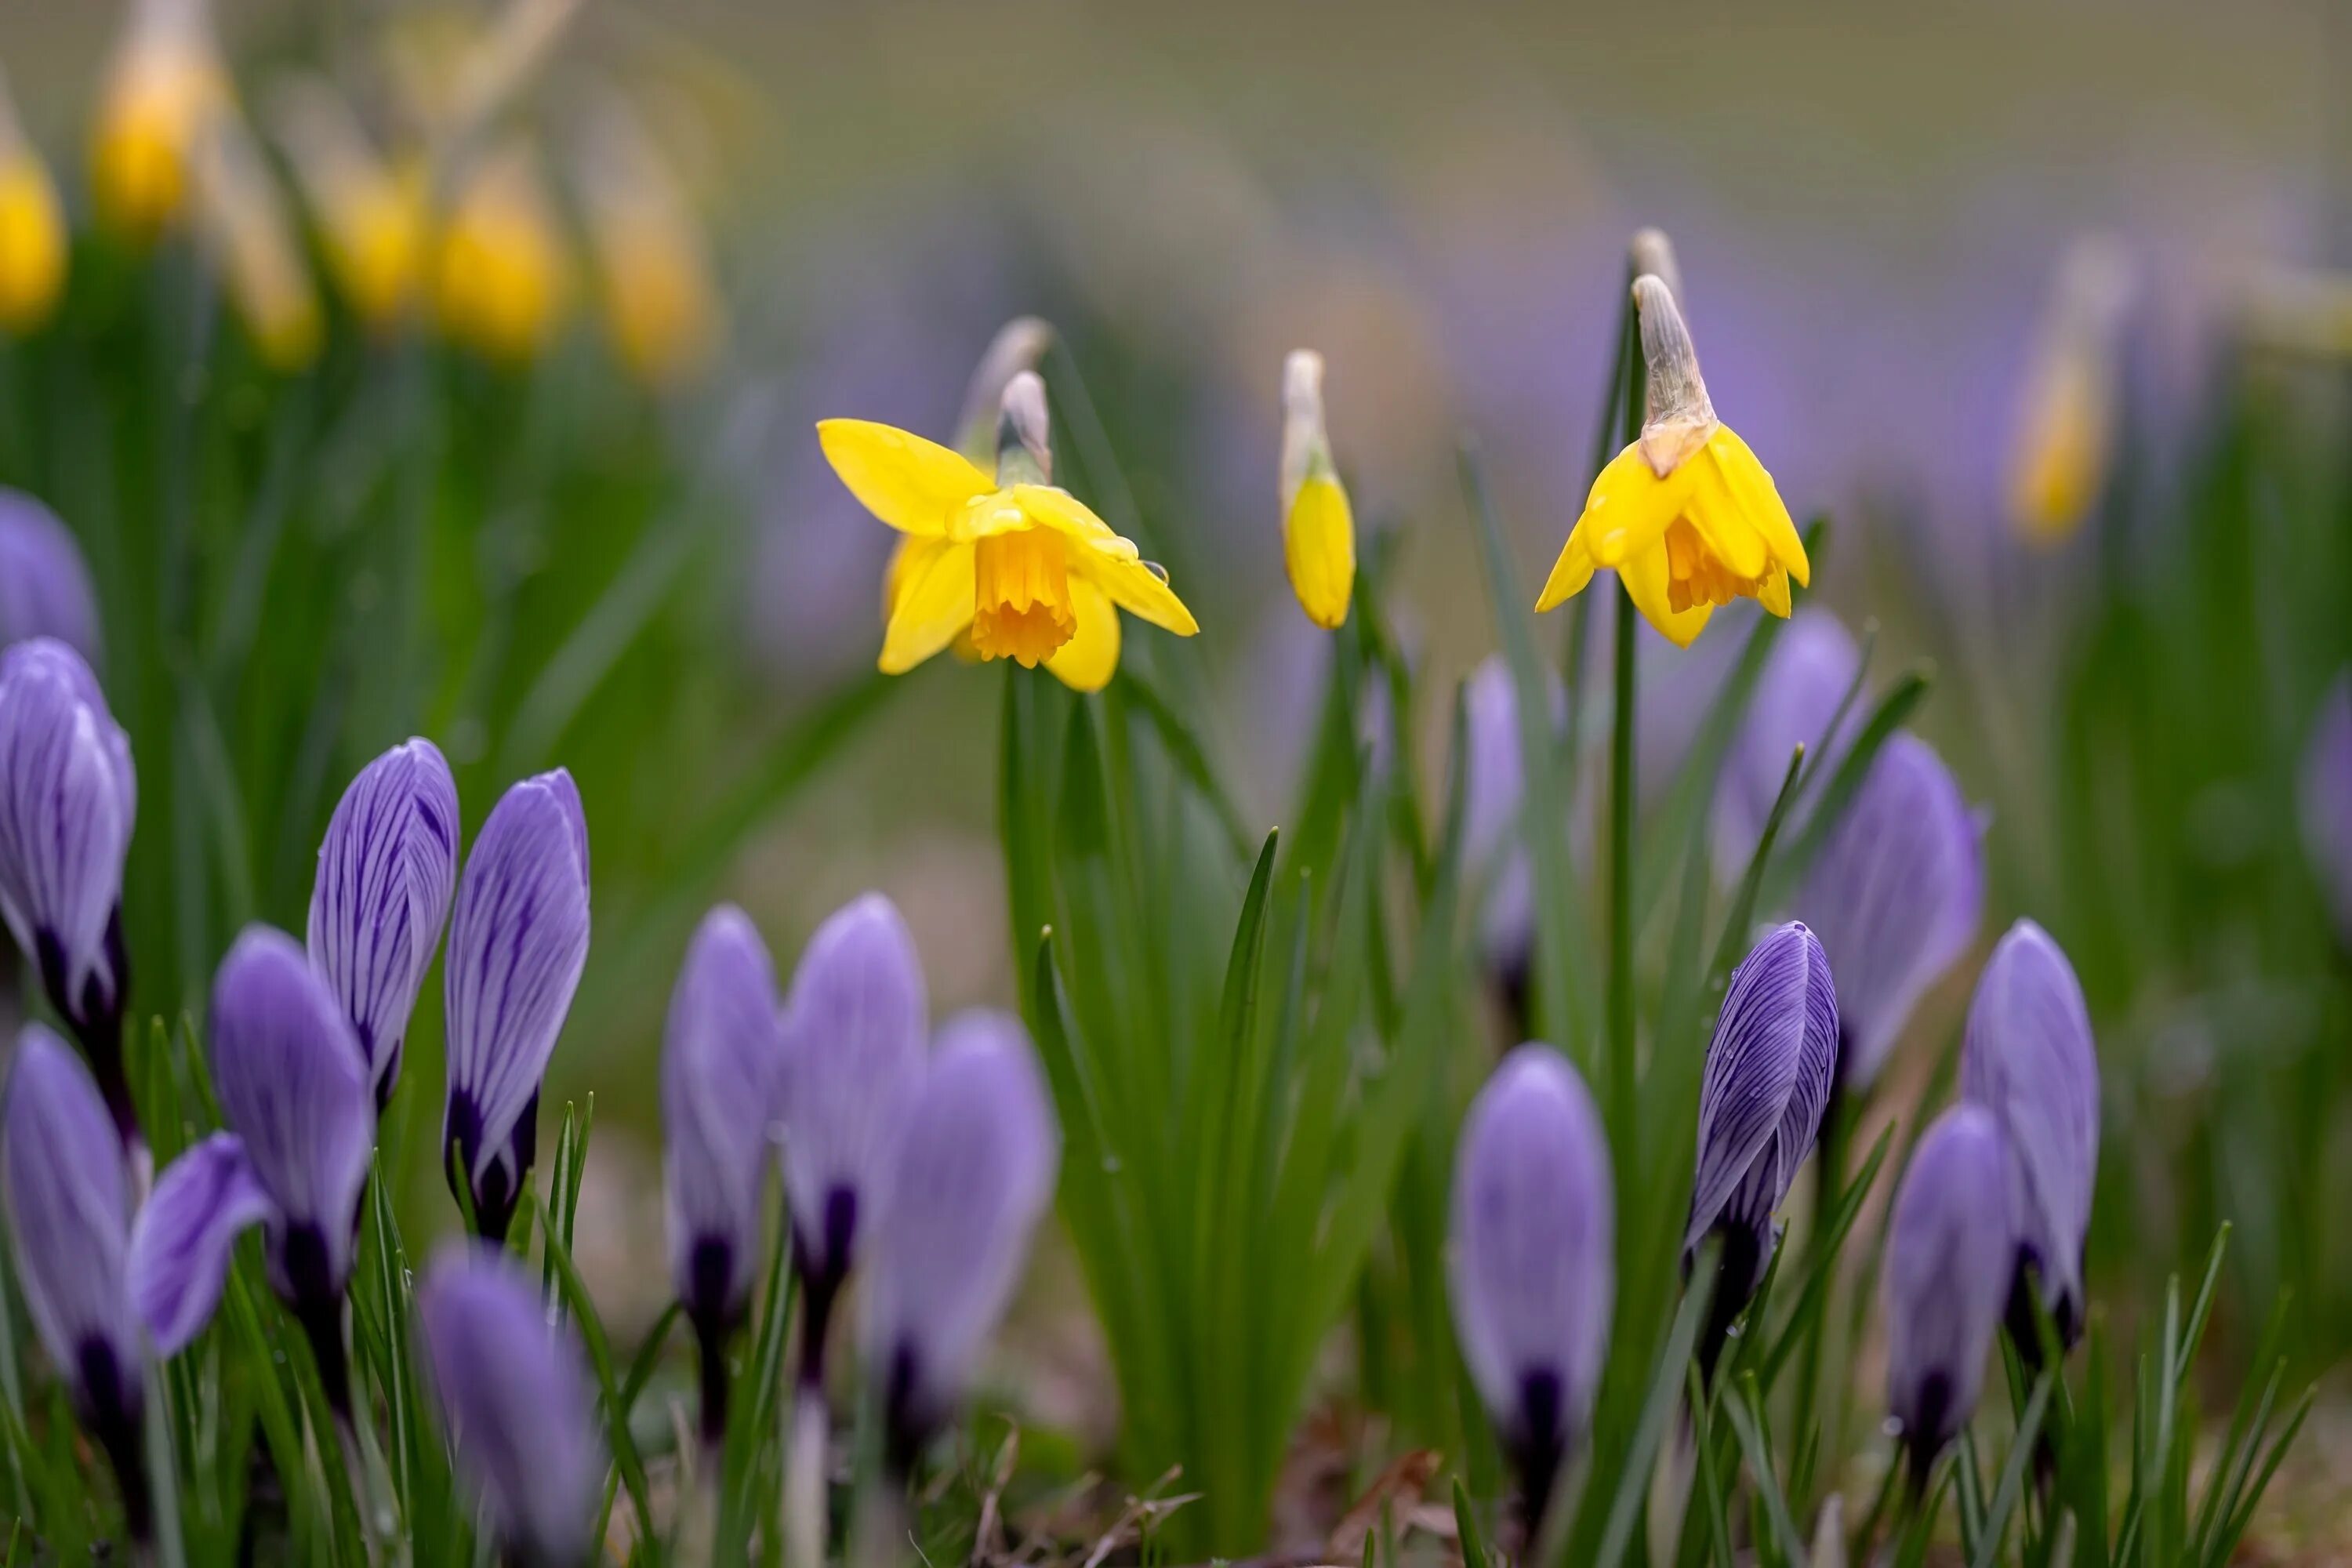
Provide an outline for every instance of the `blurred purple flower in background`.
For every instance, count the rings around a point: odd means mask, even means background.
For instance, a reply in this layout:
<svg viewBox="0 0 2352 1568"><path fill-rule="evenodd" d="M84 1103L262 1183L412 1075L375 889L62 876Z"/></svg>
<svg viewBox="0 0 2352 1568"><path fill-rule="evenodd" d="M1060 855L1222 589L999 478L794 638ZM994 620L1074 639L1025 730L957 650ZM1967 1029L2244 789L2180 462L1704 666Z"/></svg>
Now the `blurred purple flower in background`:
<svg viewBox="0 0 2352 1568"><path fill-rule="evenodd" d="M447 1017L447 1086L442 1143L450 1182L467 1181L478 1234L492 1241L504 1239L535 1157L537 1110L541 1081L583 970L590 940L589 846L581 799L568 772L559 769L514 784L494 808L466 862L450 930L445 973Z"/></svg>
<svg viewBox="0 0 2352 1568"><path fill-rule="evenodd" d="M1777 1240L1773 1216L1812 1148L1834 1079L1839 1018L1833 984L1822 946L1803 924L1790 921L1766 933L1733 972L1706 1058L1701 1087L1694 1187L1682 1262L1687 1273L1708 1236L1722 1237L1720 1269L1698 1353L1703 1377L1711 1377L1725 1338L1762 1278Z"/></svg>
<svg viewBox="0 0 2352 1568"><path fill-rule="evenodd" d="M436 1257L416 1294L418 1330L459 1483L516 1560L533 1568L570 1568L589 1559L592 1526L605 1468L582 1354L572 1335L553 1326L537 1289L501 1249L453 1240Z"/></svg>
<svg viewBox="0 0 2352 1568"><path fill-rule="evenodd" d="M1020 1279L1034 1231L1053 1204L1059 1152L1059 1134L1039 1064L1021 1022L1009 1014L976 1009L950 1019L940 1030L936 1051L908 1105L877 1184L860 1328L866 1364L882 1396L889 1461L903 1477L932 1434L956 1413L981 1352Z"/></svg>
<svg viewBox="0 0 2352 1568"><path fill-rule="evenodd" d="M2003 935L1979 980L1967 1021L1961 1079L1964 1097L1990 1111L2001 1127L2009 1152L2016 1253L2007 1311L2010 1330L2029 1366L2038 1364L2042 1349L2028 1279L2035 1280L2064 1347L2071 1347L2084 1326L2083 1264L2095 1174L2099 1126L2099 1080L2093 1033L2080 984L2063 952L2037 923L2021 918Z"/></svg>
<svg viewBox="0 0 2352 1568"><path fill-rule="evenodd" d="M337 805L321 845L308 921L308 952L352 1022L380 1112L397 1082L404 1040L423 980L441 939L456 883L459 847L458 800L448 765L435 744L419 737L390 750L358 774Z"/></svg>
<svg viewBox="0 0 2352 1568"><path fill-rule="evenodd" d="M667 1225L672 1275L677 1294L697 1332L702 1360L702 1435L714 1444L724 1436L727 1387L725 1341L741 1320L763 1238L762 1207L773 1154L772 1136L782 1040L775 982L768 951L750 920L731 904L710 910L695 935L670 1002L661 1070Z"/></svg>
<svg viewBox="0 0 2352 1568"><path fill-rule="evenodd" d="M1538 1528L1554 1478L1585 1420L1599 1384L1613 1304L1613 1196L1609 1152L1598 1114L1582 1083L1564 1058L1549 1046L1526 1043L1509 1054L1473 1102L1457 1147L1451 1203L1449 1284L1456 1334L1474 1383L1511 1453L1524 1493L1530 1538Z"/></svg>
<svg viewBox="0 0 2352 1568"><path fill-rule="evenodd" d="M94 594L86 563L69 530L45 504L23 491L0 486L0 647L43 636L63 641L93 664L100 659L100 631Z"/></svg>
<svg viewBox="0 0 2352 1568"><path fill-rule="evenodd" d="M1782 631L1761 674L1725 765L1716 804L1717 861L1728 876L1737 876L1756 849L1786 775L1794 748L1806 747L1806 767L1826 780L1862 722L1859 700L1841 717L1839 710L1861 673L1861 654L1849 631L1828 611L1801 610ZM1801 805L1792 807L1790 827L1797 819Z"/></svg>
<svg viewBox="0 0 2352 1568"><path fill-rule="evenodd" d="M2007 1154L1997 1121L1981 1108L1963 1103L1948 1110L1924 1134L1897 1190L1889 1224L1880 1290L1887 1336L1887 1403L1910 1460L1914 1496L1917 1495L1938 1452L1969 1421L1981 1390L1983 1371L2009 1291L2013 1259Z"/></svg>
<svg viewBox="0 0 2352 1568"><path fill-rule="evenodd" d="M2347 671L2331 685L2315 715L2302 766L2300 784L2302 829L2314 874L2336 920L2340 941L2352 949L2352 671Z"/></svg>
<svg viewBox="0 0 2352 1568"><path fill-rule="evenodd" d="M47 1029L33 1024L19 1037L0 1120L0 1205L5 1205L20 1289L37 1337L71 1393L76 1414L107 1454L121 1483L128 1528L134 1540L145 1542L152 1531L151 1506L140 1446L144 1358L125 1277L131 1208L122 1152L96 1084L68 1047Z"/></svg>
<svg viewBox="0 0 2352 1568"><path fill-rule="evenodd" d="M1812 867L1795 907L1827 952L1837 992L1840 1032L1837 1082L1842 1090L1861 1093L1873 1083L1923 993L1969 949L1981 917L1985 891L1981 834L1955 781L1931 747L1906 731L1889 737Z"/></svg>

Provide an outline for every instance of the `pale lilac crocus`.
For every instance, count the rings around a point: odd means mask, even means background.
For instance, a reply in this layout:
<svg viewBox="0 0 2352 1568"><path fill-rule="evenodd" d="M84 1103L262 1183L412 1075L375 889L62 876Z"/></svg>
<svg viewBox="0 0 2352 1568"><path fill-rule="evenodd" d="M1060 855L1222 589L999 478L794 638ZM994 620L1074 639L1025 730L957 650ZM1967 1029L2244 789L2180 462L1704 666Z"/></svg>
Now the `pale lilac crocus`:
<svg viewBox="0 0 2352 1568"><path fill-rule="evenodd" d="M0 486L0 647L35 637L50 637L64 642L93 664L100 658L98 614L89 569L70 531L47 506L21 490Z"/></svg>
<svg viewBox="0 0 2352 1568"><path fill-rule="evenodd" d="M1702 1078L1693 1196L1684 1241L1683 1268L1690 1270L1706 1238L1721 1237L1718 1274L1699 1352L1702 1374L1710 1377L1728 1331L1759 1283L1778 1240L1774 1216L1815 1142L1835 1070L1839 1020L1833 984L1824 951L1806 925L1790 921L1766 933L1733 973L1706 1058Z"/></svg>
<svg viewBox="0 0 2352 1568"><path fill-rule="evenodd" d="M1714 831L1717 862L1727 876L1737 878L1757 848L1797 746L1807 748L1806 766L1826 780L1862 725L1859 700L1841 717L1839 712L1861 671L1861 653L1849 631L1827 610L1801 610L1782 630L1759 677L1725 763L1715 805Z"/></svg>
<svg viewBox="0 0 2352 1568"><path fill-rule="evenodd" d="M447 920L458 864L459 830L457 793L447 763L434 743L418 737L388 751L359 773L338 804L322 842L308 921L308 952L349 1017L368 1068L375 1103L381 1112L397 1082L404 1038L417 996Z"/></svg>
<svg viewBox="0 0 2352 1568"><path fill-rule="evenodd" d="M2012 1264L2008 1155L1997 1121L1980 1107L1962 1103L1946 1111L1924 1134L1895 1195L1881 1279L1882 1305L1887 1336L1887 1402L1909 1459L1914 1490L1922 1488L1934 1459L1971 1417L1981 1392L1984 1368L2009 1294Z"/></svg>
<svg viewBox="0 0 2352 1568"><path fill-rule="evenodd" d="M534 1568L573 1568L591 1557L593 1519L605 1468L581 1350L570 1331L555 1327L535 1287L503 1250L454 1240L437 1254L416 1294L417 1328L442 1423L452 1446L455 1476L514 1562Z"/></svg>
<svg viewBox="0 0 2352 1568"><path fill-rule="evenodd" d="M494 807L465 863L451 923L445 968L448 1050L442 1155L453 1187L464 1181L479 1235L492 1241L504 1240L536 1153L537 1112L542 1079L585 966L591 935L588 830L580 797L568 772L560 769L517 783Z"/></svg>
<svg viewBox="0 0 2352 1568"><path fill-rule="evenodd" d="M1613 1303L1613 1191L1606 1137L1589 1093L1564 1058L1546 1045L1527 1043L1510 1053L1473 1102L1458 1143L1452 1187L1448 1278L1455 1331L1465 1362L1518 1471L1530 1537L1539 1529L1554 1479L1588 1415L1601 1374Z"/></svg>
<svg viewBox="0 0 2352 1568"><path fill-rule="evenodd" d="M2317 710L2302 763L2300 784L2302 830L2311 865L2344 944L2352 949L2352 670L2336 679Z"/></svg>
<svg viewBox="0 0 2352 1568"><path fill-rule="evenodd" d="M1984 904L1984 869L1980 830L1956 782L1930 746L1906 732L1890 736L1809 873L1796 908L1821 942L1835 981L1840 1030L1838 1079L1841 1089L1859 1094L1868 1089L1900 1037L1922 994L1962 956L1974 940Z"/></svg>

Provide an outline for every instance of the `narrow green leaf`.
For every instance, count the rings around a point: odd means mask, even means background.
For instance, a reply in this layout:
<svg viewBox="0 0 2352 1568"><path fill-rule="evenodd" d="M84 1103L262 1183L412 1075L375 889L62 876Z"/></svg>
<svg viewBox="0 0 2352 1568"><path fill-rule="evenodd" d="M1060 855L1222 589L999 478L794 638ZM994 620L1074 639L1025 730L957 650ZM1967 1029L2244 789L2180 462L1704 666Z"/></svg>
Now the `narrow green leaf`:
<svg viewBox="0 0 2352 1568"><path fill-rule="evenodd" d="M542 1244L552 1259L564 1301L568 1304L597 1379L606 1414L606 1437L616 1467L635 1509L637 1529L641 1538L650 1530L655 1515L651 1508L649 1488L615 1381L609 1345L592 1300L567 1248L542 1212L538 1215ZM541 1205L535 1190L526 1187L525 1209L539 1210Z"/></svg>
<svg viewBox="0 0 2352 1568"><path fill-rule="evenodd" d="M1996 1493L1985 1517L1971 1568L1994 1568L2005 1538L2009 1520L2022 1497L2025 1479L2056 1376L2055 1364L2041 1377L2018 1425Z"/></svg>
<svg viewBox="0 0 2352 1568"><path fill-rule="evenodd" d="M1659 1447L1691 1365L1694 1348L1718 1279L1719 1241L1709 1237L1699 1254L1656 1368L1610 1506L1599 1552L1593 1560L1598 1568L1617 1568L1633 1539Z"/></svg>
<svg viewBox="0 0 2352 1568"><path fill-rule="evenodd" d="M1752 1373L1724 1391L1722 1405L1736 1431L1783 1562L1799 1565L1807 1562L1806 1549L1797 1531L1773 1466L1769 1447L1759 1414L1761 1402Z"/></svg>

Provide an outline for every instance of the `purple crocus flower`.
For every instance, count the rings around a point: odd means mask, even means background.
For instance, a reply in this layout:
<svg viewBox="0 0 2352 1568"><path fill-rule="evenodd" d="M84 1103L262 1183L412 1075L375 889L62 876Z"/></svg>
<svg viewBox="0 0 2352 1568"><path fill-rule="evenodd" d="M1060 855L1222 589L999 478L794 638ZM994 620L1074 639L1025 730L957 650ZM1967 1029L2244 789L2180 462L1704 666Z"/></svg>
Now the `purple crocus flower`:
<svg viewBox="0 0 2352 1568"><path fill-rule="evenodd" d="M1530 1533L1538 1529L1554 1478L1591 1404L1605 1354L1613 1300L1613 1197L1609 1152L1599 1116L1581 1081L1562 1057L1548 1046L1527 1043L1507 1057L1473 1102L1458 1144L1453 1186L1449 1279L1456 1332L1468 1370L1520 1471Z"/></svg>
<svg viewBox="0 0 2352 1568"><path fill-rule="evenodd" d="M1889 1226L1881 1286L1887 1336L1887 1401L1910 1458L1913 1486L1922 1487L1935 1458L1970 1418L1981 1390L1983 1369L2009 1291L2014 1248L2009 1205L2009 1160L1998 1123L1984 1109L1964 1103L1948 1110L1923 1136L1897 1190Z"/></svg>
<svg viewBox="0 0 2352 1568"><path fill-rule="evenodd" d="M342 1309L376 1122L363 1060L341 1005L294 939L272 928L254 925L241 934L215 975L208 1023L213 1080L228 1130L193 1147L164 1171L133 1229L130 1265L131 1294L160 1352L173 1355L201 1331L218 1301L235 1237L250 1224L263 1225L269 1281L310 1337L324 1387L338 1416L351 1414Z"/></svg>
<svg viewBox="0 0 2352 1568"><path fill-rule="evenodd" d="M927 997L919 957L903 919L889 899L869 892L830 916L812 937L798 965L785 1006L779 1101L784 1130L783 1163L795 1258L804 1290L801 1372L805 1384L821 1384L826 1329L834 1299L856 1259L892 1142L923 1074Z"/></svg>
<svg viewBox="0 0 2352 1568"><path fill-rule="evenodd" d="M1979 978L1967 1021L1961 1079L1965 1099L1986 1109L2000 1125L2009 1152L2016 1257L2007 1319L2021 1356L2038 1363L2041 1345L2028 1279L2035 1280L2064 1347L2072 1347L2084 1324L2083 1264L2096 1166L2099 1083L2093 1033L2082 990L2067 956L2038 924L2021 918L2001 939Z"/></svg>
<svg viewBox="0 0 2352 1568"><path fill-rule="evenodd" d="M515 1561L540 1568L563 1568L587 1560L604 1466L580 1349L569 1332L553 1327L541 1297L519 1267L499 1249L452 1241L436 1257L416 1296L419 1333L458 1479Z"/></svg>
<svg viewBox="0 0 2352 1568"><path fill-rule="evenodd" d="M1773 1217L1812 1146L1832 1089L1838 1041L1837 1005L1829 964L1821 944L1804 924L1790 921L1766 933L1733 973L1707 1056L1702 1079L1694 1190L1683 1251L1685 1272L1694 1265L1701 1242L1711 1234L1722 1237L1720 1268L1699 1353L1703 1375L1710 1376L1727 1334L1759 1282L1777 1241Z"/></svg>
<svg viewBox="0 0 2352 1568"><path fill-rule="evenodd" d="M568 772L559 769L514 784L494 808L466 862L450 929L445 970L447 1020L447 1084L444 1127L444 1160L453 1186L461 1178L467 1184L478 1233L493 1242L505 1238L535 1156L537 1109L541 1081L584 968L590 932L588 838L581 799Z"/></svg>
<svg viewBox="0 0 2352 1568"><path fill-rule="evenodd" d="M352 1021L379 1112L388 1101L400 1070L403 1043L416 998L446 921L457 874L459 836L456 785L442 753L428 740L414 739L383 754L359 773L338 804L321 846L308 922L309 952Z"/></svg>
<svg viewBox="0 0 2352 1568"><path fill-rule="evenodd" d="M2337 678L2318 710L2301 770L2301 814L2305 841L2314 868L2346 945L2352 948L2352 670Z"/></svg>
<svg viewBox="0 0 2352 1568"><path fill-rule="evenodd" d="M1817 755L1825 779L1861 725L1861 714L1850 709L1832 736L1831 726L1860 671L1861 652L1844 626L1825 610L1800 610L1781 633L1759 679L1723 771L1714 811L1717 864L1736 877L1757 847L1797 745L1807 747L1809 768Z"/></svg>
<svg viewBox="0 0 2352 1568"><path fill-rule="evenodd" d="M77 650L86 660L97 661L100 653L98 616L89 574L79 546L62 521L43 502L19 490L0 486L0 647L35 637L54 637Z"/></svg>
<svg viewBox="0 0 2352 1568"><path fill-rule="evenodd" d="M721 906L707 915L690 946L669 1007L662 1070L668 1232L675 1289L701 1342L703 1435L714 1442L724 1435L726 1394L725 1342L741 1319L761 1250L762 1206L771 1164L776 1075L782 1040L775 983L768 952L750 920L734 906Z"/></svg>
<svg viewBox="0 0 2352 1568"><path fill-rule="evenodd" d="M1053 1201L1058 1159L1058 1131L1034 1050L1020 1021L1005 1014L976 1009L949 1020L884 1164L877 1194L861 1327L866 1363L882 1390L891 1462L903 1476L925 1442L961 1402L982 1347L1001 1317L1020 1276L1033 1232Z"/></svg>
<svg viewBox="0 0 2352 1568"><path fill-rule="evenodd" d="M1860 1093L1874 1081L1923 993L1969 949L1982 914L1984 875L1980 832L1957 784L1931 747L1906 732L1889 738L1810 872L1797 906L1823 946L1835 979L1840 1030L1839 1085Z"/></svg>
<svg viewBox="0 0 2352 1568"><path fill-rule="evenodd" d="M105 1105L92 1079L68 1047L47 1029L33 1024L20 1036L0 1121L0 1205L5 1205L22 1293L36 1332L71 1391L76 1413L107 1454L122 1489L127 1524L134 1540L147 1540L152 1520L139 1439L143 1394L142 1341L124 1280L131 1205L123 1157Z"/></svg>
<svg viewBox="0 0 2352 1568"><path fill-rule="evenodd" d="M127 736L112 719L93 674L79 654L60 640L38 637L0 651L0 915L42 981L52 1004L89 1058L126 1144L137 1142L135 1117L121 1064L121 1021L128 974L119 918L123 868L135 813L136 787Z"/></svg>

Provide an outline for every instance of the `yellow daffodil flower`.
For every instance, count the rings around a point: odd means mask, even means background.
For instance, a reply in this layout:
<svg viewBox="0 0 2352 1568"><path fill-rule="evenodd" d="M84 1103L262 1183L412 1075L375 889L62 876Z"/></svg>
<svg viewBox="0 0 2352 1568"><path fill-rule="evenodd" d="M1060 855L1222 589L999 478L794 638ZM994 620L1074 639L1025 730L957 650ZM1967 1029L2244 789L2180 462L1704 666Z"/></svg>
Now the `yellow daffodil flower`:
<svg viewBox="0 0 2352 1568"><path fill-rule="evenodd" d="M606 331L624 363L641 382L658 390L678 385L702 367L721 332L721 309L698 225L684 188L661 153L626 109L614 100L591 122L580 161L578 188L584 197L588 237L596 264L599 300Z"/></svg>
<svg viewBox="0 0 2352 1568"><path fill-rule="evenodd" d="M427 230L427 192L424 170L415 164L396 169L376 151L345 99L324 79L304 77L280 82L271 96L272 121L278 142L286 153L316 226L335 287L355 316L371 330L383 333L405 316L418 290Z"/></svg>
<svg viewBox="0 0 2352 1568"><path fill-rule="evenodd" d="M1583 590L1598 569L1615 569L1640 614L1678 647L1695 641L1715 608L1740 595L1785 618L1791 611L1790 580L1808 584L1811 569L1801 539L1769 475L1743 440L1714 416L1690 338L1666 285L1646 273L1633 284L1650 395L1642 435L1602 468L1536 607L1547 611Z"/></svg>
<svg viewBox="0 0 2352 1568"><path fill-rule="evenodd" d="M309 363L318 353L322 336L322 321L315 289L279 192L260 151L239 115L227 110L215 116L200 141L194 159L195 210L199 231L220 272L234 309L264 358L278 370L293 371Z"/></svg>
<svg viewBox="0 0 2352 1568"><path fill-rule="evenodd" d="M67 266L68 247L62 207L48 171L17 123L4 81L0 79L0 331L21 334L36 329L47 319L62 289Z"/></svg>
<svg viewBox="0 0 2352 1568"><path fill-rule="evenodd" d="M220 65L204 0L135 0L102 92L91 153L93 184L100 218L114 231L142 242L152 238L178 216L186 199L191 159L209 119L230 101L226 76Z"/></svg>
<svg viewBox="0 0 2352 1568"><path fill-rule="evenodd" d="M452 337L491 358L512 363L530 359L551 341L570 300L571 267L530 151L516 142L487 154L463 179L439 240L435 265L435 293L441 322Z"/></svg>
<svg viewBox="0 0 2352 1568"><path fill-rule="evenodd" d="M2048 548L2071 538L2095 507L2103 489L2114 439L2120 331L2133 289L2129 260L2111 240L2085 239L2069 249L2040 330L2024 390L2009 478L2009 512L2014 531L2032 544Z"/></svg>
<svg viewBox="0 0 2352 1568"><path fill-rule="evenodd" d="M1081 502L1051 484L1044 385L1033 372L1023 372L1004 390L996 474L992 478L955 450L886 425L832 418L816 426L826 458L847 488L872 513L912 540L892 566L895 578L879 668L901 674L942 650L966 629L981 659L1013 658L1029 668L1044 664L1073 688L1093 691L1108 682L1118 661L1119 608L1181 637L1197 633L1197 624L1158 570Z"/></svg>
<svg viewBox="0 0 2352 1568"><path fill-rule="evenodd" d="M1282 481L1286 569L1297 599L1308 617L1322 627L1336 629L1346 622L1356 566L1354 528L1349 498L1336 472L1326 431L1322 388L1323 360L1311 350L1297 350L1287 356L1284 382L1285 425L1282 455Z"/></svg>

